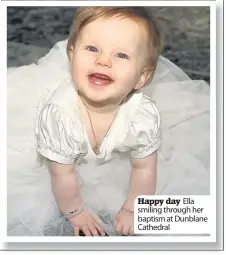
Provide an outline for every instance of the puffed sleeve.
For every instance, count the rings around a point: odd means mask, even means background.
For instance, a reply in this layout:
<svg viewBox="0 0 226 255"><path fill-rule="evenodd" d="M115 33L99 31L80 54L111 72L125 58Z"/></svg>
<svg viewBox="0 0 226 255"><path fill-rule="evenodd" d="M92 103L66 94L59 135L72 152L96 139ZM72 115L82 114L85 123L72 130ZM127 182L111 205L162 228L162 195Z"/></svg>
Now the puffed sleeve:
<svg viewBox="0 0 226 255"><path fill-rule="evenodd" d="M161 143L160 120L160 116L157 108L154 102L148 97L144 96L129 126L128 134L126 140L126 146L130 147L131 151L131 158L143 158L148 156L155 152L159 147Z"/></svg>
<svg viewBox="0 0 226 255"><path fill-rule="evenodd" d="M81 151L81 132L79 132L76 122L64 114L63 110L59 106L50 103L44 106L39 112L36 119L35 128L35 132L37 140L37 152L44 157L56 162L64 164L73 164L76 158L80 155Z"/></svg>

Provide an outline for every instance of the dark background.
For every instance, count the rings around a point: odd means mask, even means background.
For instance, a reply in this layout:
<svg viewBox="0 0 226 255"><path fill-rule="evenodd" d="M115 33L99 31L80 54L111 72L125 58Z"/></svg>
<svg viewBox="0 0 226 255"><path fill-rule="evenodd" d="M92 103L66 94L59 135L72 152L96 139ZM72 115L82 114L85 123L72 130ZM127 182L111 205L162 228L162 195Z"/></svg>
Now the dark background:
<svg viewBox="0 0 226 255"><path fill-rule="evenodd" d="M180 67L193 79L203 79L209 82L210 60L210 12L209 7L152 7L152 12L158 19L165 32L165 45L163 55L168 58ZM12 67L30 64L46 54L53 46L57 41L66 39L68 37L69 29L75 9L75 7L7 7L7 31L8 67Z"/></svg>

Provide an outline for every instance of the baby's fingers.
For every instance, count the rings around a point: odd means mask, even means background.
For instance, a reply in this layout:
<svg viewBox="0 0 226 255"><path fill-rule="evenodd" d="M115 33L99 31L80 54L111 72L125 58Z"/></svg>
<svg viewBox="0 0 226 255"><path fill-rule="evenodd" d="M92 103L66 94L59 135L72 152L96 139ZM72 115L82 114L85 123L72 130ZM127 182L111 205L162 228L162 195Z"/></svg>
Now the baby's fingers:
<svg viewBox="0 0 226 255"><path fill-rule="evenodd" d="M88 225L85 225L81 226L81 229L85 235L86 236L91 236L90 227Z"/></svg>
<svg viewBox="0 0 226 255"><path fill-rule="evenodd" d="M129 235L135 235L134 231L134 227L132 225L130 228Z"/></svg>
<svg viewBox="0 0 226 255"><path fill-rule="evenodd" d="M123 225L122 230L122 232L121 233L126 236L127 235L129 234L129 227L125 225Z"/></svg>
<svg viewBox="0 0 226 255"><path fill-rule="evenodd" d="M79 236L79 227L78 226L74 226L74 234L75 236Z"/></svg>
<svg viewBox="0 0 226 255"><path fill-rule="evenodd" d="M115 228L116 233L121 234L122 232L122 224L120 222L116 221Z"/></svg>
<svg viewBox="0 0 226 255"><path fill-rule="evenodd" d="M94 222L89 224L89 229L93 237L94 236L99 236L99 234L96 226Z"/></svg>
<svg viewBox="0 0 226 255"><path fill-rule="evenodd" d="M94 225L97 230L100 234L101 236L105 236L105 232L104 229L95 222L94 221Z"/></svg>

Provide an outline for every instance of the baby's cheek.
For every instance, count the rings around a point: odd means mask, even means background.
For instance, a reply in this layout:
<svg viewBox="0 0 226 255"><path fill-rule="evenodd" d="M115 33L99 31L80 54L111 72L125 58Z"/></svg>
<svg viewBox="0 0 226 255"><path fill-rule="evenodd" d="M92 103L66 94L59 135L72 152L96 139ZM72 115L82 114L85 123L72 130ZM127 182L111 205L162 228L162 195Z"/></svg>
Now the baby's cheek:
<svg viewBox="0 0 226 255"><path fill-rule="evenodd" d="M124 84L128 84L128 86L130 86L135 83L136 83L137 79L137 74L135 70L127 69L129 70L125 70L121 71L120 78L120 79Z"/></svg>
<svg viewBox="0 0 226 255"><path fill-rule="evenodd" d="M71 70L73 78L74 77L84 77L82 76L87 75L88 71L87 66L81 62L79 64L76 60L76 62L73 62L72 65Z"/></svg>

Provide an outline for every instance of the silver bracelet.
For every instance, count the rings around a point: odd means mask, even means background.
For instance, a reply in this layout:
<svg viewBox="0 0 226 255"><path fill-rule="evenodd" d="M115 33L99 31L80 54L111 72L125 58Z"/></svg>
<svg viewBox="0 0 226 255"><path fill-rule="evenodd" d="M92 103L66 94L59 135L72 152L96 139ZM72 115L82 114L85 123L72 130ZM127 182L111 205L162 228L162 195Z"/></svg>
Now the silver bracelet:
<svg viewBox="0 0 226 255"><path fill-rule="evenodd" d="M120 210L123 212L127 212L131 214L135 214L133 213L135 212L130 210L123 208Z"/></svg>
<svg viewBox="0 0 226 255"><path fill-rule="evenodd" d="M81 207L76 208L72 211L64 214L64 216L68 219L69 219L79 214L84 210L83 205L79 206Z"/></svg>

